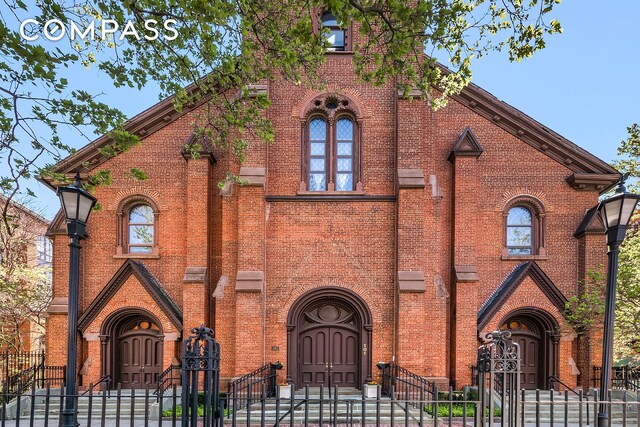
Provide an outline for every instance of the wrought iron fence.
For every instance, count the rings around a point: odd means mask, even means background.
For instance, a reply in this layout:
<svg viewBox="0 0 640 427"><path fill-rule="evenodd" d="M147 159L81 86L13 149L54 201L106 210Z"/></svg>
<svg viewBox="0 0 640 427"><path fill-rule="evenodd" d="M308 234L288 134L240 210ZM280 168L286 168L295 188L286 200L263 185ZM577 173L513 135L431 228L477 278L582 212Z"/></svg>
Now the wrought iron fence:
<svg viewBox="0 0 640 427"><path fill-rule="evenodd" d="M1 353L0 354L0 381L5 381L21 372L37 366L45 366L45 355L44 351L20 352L6 351Z"/></svg>
<svg viewBox="0 0 640 427"><path fill-rule="evenodd" d="M612 377L611 389L620 389L634 391L640 391L640 367L627 365L621 366L612 367L612 372L611 379ZM601 367L593 366L593 384L594 388L599 388L601 380Z"/></svg>
<svg viewBox="0 0 640 427"><path fill-rule="evenodd" d="M396 399L397 393L390 388L390 397L382 396L381 386L377 386L377 397L368 398L364 393L355 394L334 388L331 393L307 388L294 393L291 397L281 397L280 387L276 386L275 397L267 397L266 393L256 398L239 397L230 399L228 408L222 408L221 416L210 413L210 424L216 427L313 425L322 426L411 426L488 427L488 423L480 417L483 401L477 392L444 394L436 388L432 398L425 395L423 399L412 400ZM77 421L80 426L148 425L153 426L182 425L181 388L174 384L156 400L152 388L137 390L124 390L119 387L111 391L94 391L78 396L72 396L76 401ZM522 391L519 401L519 426L551 425L561 427L594 426L600 401L596 398L587 402L583 393L578 396L550 391ZM0 424L8 426L57 426L65 395L63 389L47 387L43 389L32 388L24 392L14 393L1 393ZM623 396L603 402L611 406L612 426L640 426L640 393L627 393ZM495 405L494 410L494 426L502 425L510 409ZM199 403L197 420L199 424L205 425Z"/></svg>

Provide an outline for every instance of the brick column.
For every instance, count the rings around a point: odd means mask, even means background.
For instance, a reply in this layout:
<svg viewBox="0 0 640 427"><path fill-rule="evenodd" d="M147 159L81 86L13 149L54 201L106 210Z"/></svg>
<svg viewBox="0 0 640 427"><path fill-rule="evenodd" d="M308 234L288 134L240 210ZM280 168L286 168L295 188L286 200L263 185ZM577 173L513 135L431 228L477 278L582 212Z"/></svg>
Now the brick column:
<svg viewBox="0 0 640 427"><path fill-rule="evenodd" d="M584 291L584 281L589 271L601 271L605 277L604 270L607 264L607 250L603 236L604 230L597 217L595 210L587 213L585 217L587 225L580 228L574 236L578 239L578 270L579 294ZM580 335L577 344L576 364L580 373L578 377L578 385L586 389L593 386L593 366L601 366L603 328L602 319L600 321L593 323L590 330Z"/></svg>
<svg viewBox="0 0 640 427"><path fill-rule="evenodd" d="M264 359L264 288L264 218L265 200L264 195L265 169L254 167L241 167L240 177L246 184L238 189L238 264L235 287L236 293L236 322L235 353L240 356L236 361L235 371L236 375L244 374L263 365Z"/></svg>
<svg viewBox="0 0 640 427"><path fill-rule="evenodd" d="M69 262L69 239L64 228L53 230L55 234L51 236L53 240L52 281L52 299L46 311L46 332L45 336L46 356L46 364L60 366L66 365L67 343L68 315L68 284ZM66 227L63 220L61 226Z"/></svg>
<svg viewBox="0 0 640 427"><path fill-rule="evenodd" d="M198 158L193 158L185 154L188 163L187 172L186 216L185 220L187 256L185 273L183 279L183 336L190 336L190 330L203 324L210 326L208 315L210 294L208 273L209 259L209 242L210 232L209 228L211 172L212 156L207 153L202 153Z"/></svg>
<svg viewBox="0 0 640 427"><path fill-rule="evenodd" d="M477 324L479 278L477 272L477 266L474 227L478 210L477 202L479 188L477 174L477 161L483 150L471 130L467 128L460 136L454 147L449 159L453 166L453 212L452 243L453 259L452 286L451 375L455 388L471 384L471 366L476 364L476 350L478 345Z"/></svg>
<svg viewBox="0 0 640 427"><path fill-rule="evenodd" d="M397 326L398 330L397 341L397 361L401 366L425 376L427 368L425 354L428 346L428 342L432 337L423 328L425 321L425 282L423 262L424 234L424 195L425 181L421 169L399 169L398 175L397 242L397 257L398 303ZM421 333L414 332L422 329Z"/></svg>

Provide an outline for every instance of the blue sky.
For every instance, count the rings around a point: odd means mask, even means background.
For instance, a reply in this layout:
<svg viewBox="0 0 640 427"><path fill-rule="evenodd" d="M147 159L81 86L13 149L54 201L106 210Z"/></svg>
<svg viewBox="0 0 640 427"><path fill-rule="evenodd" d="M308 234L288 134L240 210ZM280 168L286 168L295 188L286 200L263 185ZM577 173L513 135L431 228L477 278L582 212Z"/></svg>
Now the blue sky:
<svg viewBox="0 0 640 427"><path fill-rule="evenodd" d="M640 120L640 109L636 103L640 98L640 87L636 81L640 71L640 26L636 23L640 12L640 0L612 0L605 2L594 0L573 1L565 0L554 14L562 24L565 33L547 39L547 48L521 63L510 63L505 54L494 54L475 63L473 82L514 106L604 160L609 161L615 159L617 146L626 136L626 127ZM131 117L158 101L157 88L148 86L141 92L130 89L114 89L110 84L110 79L96 70L79 69L72 74L70 81L76 82L79 88L91 87L95 91L102 91L110 98L110 102ZM32 186L47 217L52 217L58 209L58 202L53 192L38 183ZM85 141L78 140L73 146L81 146Z"/></svg>

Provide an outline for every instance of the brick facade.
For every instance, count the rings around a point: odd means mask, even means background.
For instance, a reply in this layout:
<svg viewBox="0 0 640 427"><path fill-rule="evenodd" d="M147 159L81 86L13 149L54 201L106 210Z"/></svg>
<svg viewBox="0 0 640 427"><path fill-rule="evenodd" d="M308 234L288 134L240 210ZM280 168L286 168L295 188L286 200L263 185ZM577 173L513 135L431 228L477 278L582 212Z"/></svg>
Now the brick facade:
<svg viewBox="0 0 640 427"><path fill-rule="evenodd" d="M480 333L499 328L513 310L527 307L546 312L560 328L556 372L565 383L587 385L588 372L599 349L574 333L540 287L526 277L482 330L478 330L478 310L519 263L534 260L565 298L576 294L586 271L605 263L606 249L601 239L591 234L573 237L587 210L597 203L598 191L617 179L617 173L606 164L552 135L536 144L546 129L475 87L452 99L448 106L434 113L420 99L399 99L392 85L373 87L357 81L348 54L330 54L322 72L331 83L325 91L347 97L358 113L361 132L361 177L364 195L299 194L305 105L322 93L275 79L265 85L272 103L266 114L276 128L275 144L252 143L242 169L223 151L196 159L181 156L198 110L171 118L159 129L147 134L140 145L93 168L112 170L113 184L95 190L103 209L92 214L82 252L81 315L128 257L142 262L182 312L183 336L202 323L213 327L222 349L222 377L233 378L273 360L285 363L284 375L291 371L286 359L296 325L288 324L289 310L310 290L328 286L346 288L358 295L371 313L371 348L365 349L361 341L357 352L370 351L373 376L379 375L374 363L393 360L412 371L458 387L469 384ZM137 194L151 198L158 207L157 255L116 255L117 206ZM544 209L544 252L531 256L505 256L504 210L513 198L524 195L536 200ZM126 282L82 336L82 364L92 361L82 380L85 385L102 376L99 342L94 335L110 312L131 307L148 309L163 323L163 335L173 331L162 310L136 281ZM54 227L54 296L66 296L67 247L59 216ZM50 315L47 347L51 358L63 363L66 314L60 310ZM220 191L217 185L229 170L249 178L251 184ZM151 178L139 183L126 176L131 167L142 167ZM479 146L460 144L452 156L453 147L468 127ZM170 364L178 347L164 342L163 369ZM72 173L73 158L60 169ZM93 155L89 149L78 153L79 159ZM574 360L582 376L569 363Z"/></svg>

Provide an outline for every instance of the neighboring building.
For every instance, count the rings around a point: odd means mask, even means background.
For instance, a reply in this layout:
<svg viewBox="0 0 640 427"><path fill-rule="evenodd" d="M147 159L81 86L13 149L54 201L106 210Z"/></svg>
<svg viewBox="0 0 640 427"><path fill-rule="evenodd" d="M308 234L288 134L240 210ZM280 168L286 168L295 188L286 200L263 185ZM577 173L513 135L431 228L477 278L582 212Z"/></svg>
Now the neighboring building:
<svg viewBox="0 0 640 427"><path fill-rule="evenodd" d="M2 338L9 340L0 344L0 351L38 351L44 349L44 310L47 305L52 279L51 269L52 253L52 241L45 235L50 224L47 219L18 202L10 201L7 212L8 224L14 230L10 236L7 232L6 223L0 224L0 264L7 270L17 265L19 269L37 267L43 270L35 276L44 276L44 286L49 292L41 292L33 294L36 299L30 303L21 298L31 292L20 292L18 299L16 294L2 294L2 307L0 314L2 325ZM5 206L6 200L0 196L0 206ZM17 328L19 331L15 339L11 339Z"/></svg>
<svg viewBox="0 0 640 427"><path fill-rule="evenodd" d="M593 363L599 364L599 340L577 336L563 317L565 299L577 293L586 271L606 263L606 249L598 222L585 213L597 203L599 193L620 179L617 170L473 84L451 99L448 106L434 113L423 100L400 98L392 84L374 87L361 83L354 74L348 43L329 54L321 72L330 82L325 91L313 91L278 79L253 86L254 91L268 93L272 103L266 114L275 126L275 145L252 143L241 169L225 151L204 148L199 158L191 158L183 148L192 140L192 122L202 107L176 114L169 98L130 120L126 128L142 137L143 143L109 160L98 151L109 140L104 136L58 164L54 171L69 175L110 169L114 182L94 191L103 209L92 213L82 251L79 332L83 385L108 374L127 388L154 382L160 372L180 358L180 339L202 323L213 328L222 350L222 377L229 379L272 361L283 361L285 378L298 386L323 384L357 386L380 375L375 363L393 360L413 372L459 387L469 383L481 335L491 330L510 329L523 348L523 386L544 388L548 377L555 374L568 385L588 385ZM61 212L49 229L54 241L54 299L49 311L48 362L64 365L66 351L68 243ZM217 189L229 169L250 183ZM131 167L142 167L151 177L139 183L127 175Z"/></svg>

